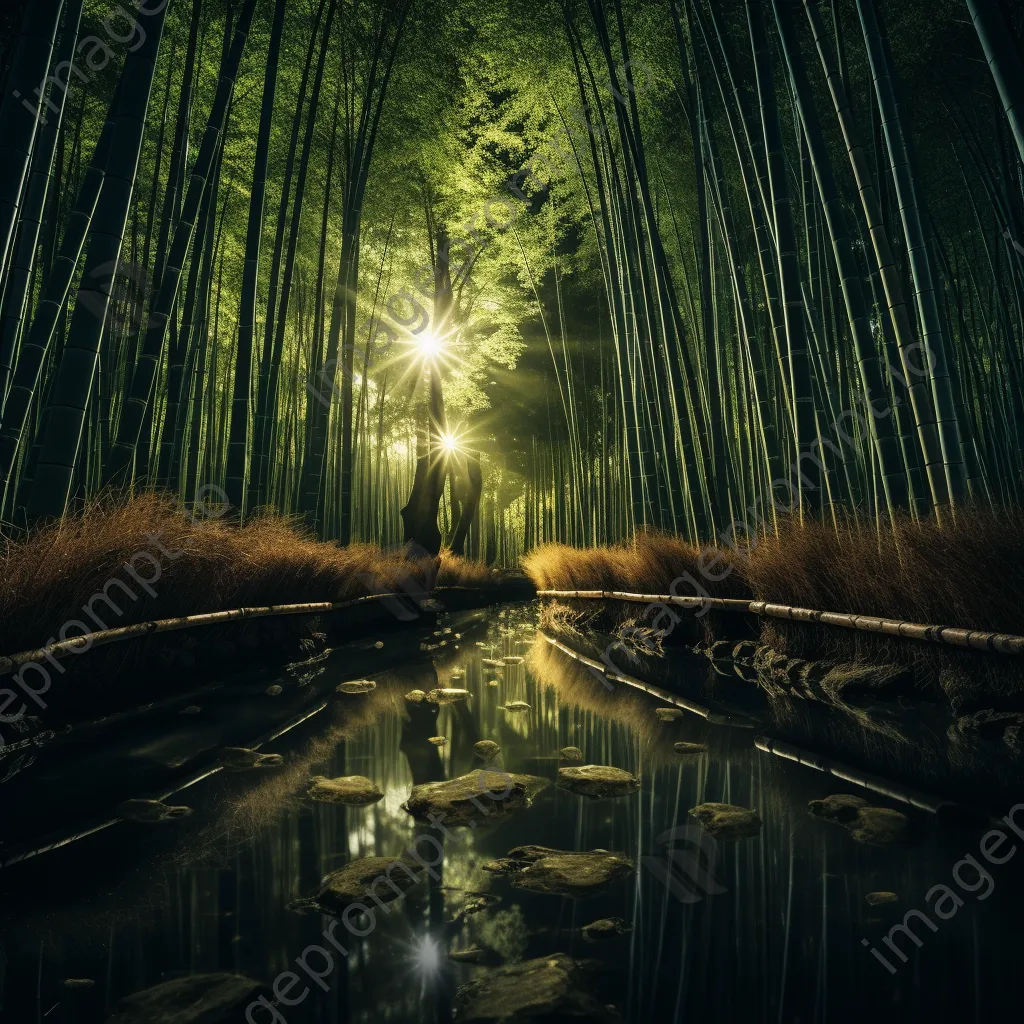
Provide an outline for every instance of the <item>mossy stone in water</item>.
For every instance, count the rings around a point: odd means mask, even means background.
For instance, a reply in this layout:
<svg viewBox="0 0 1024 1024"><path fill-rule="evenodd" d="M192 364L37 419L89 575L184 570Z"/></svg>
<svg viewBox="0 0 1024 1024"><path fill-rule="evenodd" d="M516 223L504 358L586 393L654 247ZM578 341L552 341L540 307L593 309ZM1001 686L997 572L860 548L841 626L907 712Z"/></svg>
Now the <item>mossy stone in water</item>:
<svg viewBox="0 0 1024 1024"><path fill-rule="evenodd" d="M431 815L440 816L445 826L481 824L530 805L532 798L549 785L548 780L535 776L508 773L492 770L478 769L457 778L414 786L409 798L401 807L418 821L429 822Z"/></svg>
<svg viewBox="0 0 1024 1024"><path fill-rule="evenodd" d="M484 867L489 870L506 875L514 887L534 892L578 898L584 898L600 894L615 882L634 873L634 863L623 854L599 849L587 852L562 851L538 846L522 846L512 850L504 857Z"/></svg>
<svg viewBox="0 0 1024 1024"><path fill-rule="evenodd" d="M562 748L558 751L558 755L561 759L575 761L582 761L584 756L582 750L575 746L567 746Z"/></svg>
<svg viewBox="0 0 1024 1024"><path fill-rule="evenodd" d="M439 705L446 705L453 704L468 698L471 695L467 689L457 688L439 688L433 690L428 693L426 699L431 703Z"/></svg>
<svg viewBox="0 0 1024 1024"><path fill-rule="evenodd" d="M686 741L678 741L673 744L673 748L676 753L683 755L696 755L706 752L708 748L706 744Z"/></svg>
<svg viewBox="0 0 1024 1024"><path fill-rule="evenodd" d="M341 683L336 687L336 692L343 694L352 695L369 693L376 689L377 685L375 681L369 680L355 680Z"/></svg>
<svg viewBox="0 0 1024 1024"><path fill-rule="evenodd" d="M458 1024L523 1024L535 1021L565 1022L578 1021L593 1024L610 1024L620 1019L598 1001L588 988L584 966L562 952L551 956L497 968L459 988L455 996L454 1021Z"/></svg>
<svg viewBox="0 0 1024 1024"><path fill-rule="evenodd" d="M866 894L865 899L870 906L878 906L895 904L899 901L899 897L895 893L884 891L879 891Z"/></svg>
<svg viewBox="0 0 1024 1024"><path fill-rule="evenodd" d="M442 747L446 745L447 741L446 737L440 736L429 737L428 742L437 747Z"/></svg>
<svg viewBox="0 0 1024 1024"><path fill-rule="evenodd" d="M762 824L760 816L753 810L725 803L709 802L693 807L688 813L699 822L705 832L716 839L729 840L739 840L753 837L759 834Z"/></svg>
<svg viewBox="0 0 1024 1024"><path fill-rule="evenodd" d="M847 825L854 840L868 845L879 846L887 846L902 842L906 839L908 830L908 818L900 812L886 808L864 807L858 813L857 817Z"/></svg>
<svg viewBox="0 0 1024 1024"><path fill-rule="evenodd" d="M598 765L588 765L577 767L563 767L558 770L558 787L582 796L593 798L615 797L635 793L640 787L640 780L629 772L615 767Z"/></svg>
<svg viewBox="0 0 1024 1024"><path fill-rule="evenodd" d="M324 878L316 895L310 899L294 901L291 907L298 910L317 909L334 914L340 914L348 907L355 904L372 905L377 900L386 903L398 898L418 883L422 868L419 864L392 857L367 857L352 862Z"/></svg>
<svg viewBox="0 0 1024 1024"><path fill-rule="evenodd" d="M107 1024L227 1024L231 1021L242 1020L247 1006L263 994L273 1000L270 989L261 983L242 975L225 973L191 975L173 979L126 997L119 1003L113 1016L109 1018Z"/></svg>
<svg viewBox="0 0 1024 1024"><path fill-rule="evenodd" d="M814 816L829 820L844 822L852 821L857 815L861 808L868 806L868 801L860 797L847 794L832 794L820 800L813 800L809 802L809 810Z"/></svg>
<svg viewBox="0 0 1024 1024"><path fill-rule="evenodd" d="M594 942L617 937L632 932L632 927L619 917L612 917L592 922L582 928L583 937L589 941Z"/></svg>
<svg viewBox="0 0 1024 1024"><path fill-rule="evenodd" d="M310 799L320 802L359 807L375 803L382 799L384 795L370 779L360 776L353 776L330 778L315 775L309 781L307 795Z"/></svg>
<svg viewBox="0 0 1024 1024"><path fill-rule="evenodd" d="M680 719L684 713L683 709L672 707L659 707L654 710L659 720L663 722L671 722Z"/></svg>
<svg viewBox="0 0 1024 1024"><path fill-rule="evenodd" d="M501 748L498 743L488 740L482 740L475 743L473 748L475 756L481 760L488 761L495 759L500 753Z"/></svg>
<svg viewBox="0 0 1024 1024"><path fill-rule="evenodd" d="M427 694L425 691L418 689L414 689L404 695L404 699L411 702L419 704L427 698Z"/></svg>

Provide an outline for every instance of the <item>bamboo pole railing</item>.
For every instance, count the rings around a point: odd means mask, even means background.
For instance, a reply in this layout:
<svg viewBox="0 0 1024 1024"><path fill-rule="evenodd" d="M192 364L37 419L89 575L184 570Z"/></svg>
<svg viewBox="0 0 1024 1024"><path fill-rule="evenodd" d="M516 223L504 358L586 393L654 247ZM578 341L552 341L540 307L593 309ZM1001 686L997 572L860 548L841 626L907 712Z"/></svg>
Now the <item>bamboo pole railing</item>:
<svg viewBox="0 0 1024 1024"><path fill-rule="evenodd" d="M538 630L538 635L561 652L583 664L609 681L621 683L640 690L701 717L710 723L730 727L755 728L760 724L749 718L715 711L709 707L656 686L638 678L609 667L598 661L578 652L542 631Z"/></svg>
<svg viewBox="0 0 1024 1024"><path fill-rule="evenodd" d="M941 819L962 820L988 820L988 815L975 812L954 800L922 792L899 782L887 779L842 763L833 759L763 734L754 738L755 747L762 752L782 758L843 780L862 788L935 815ZM756 727L759 723L752 720L717 713L702 705L623 673L608 670L605 665L576 651L539 630L540 636L560 651L600 673L605 677L645 691L663 701L686 709L716 725Z"/></svg>
<svg viewBox="0 0 1024 1024"><path fill-rule="evenodd" d="M879 617L819 610L774 603L761 600L648 594L595 590L538 590L538 597L672 605L693 610L704 609L750 614L764 617L819 624L891 636L1010 655L1024 655L1024 636L941 625L931 625Z"/></svg>
<svg viewBox="0 0 1024 1024"><path fill-rule="evenodd" d="M281 605L243 607L229 610L155 620L102 630L53 643L41 648L0 657L0 676L10 674L29 663L47 661L85 652L95 647L142 637L242 620L299 615L326 614L365 604L407 598L405 594L392 592L383 594L373 594L339 602L315 602ZM455 591L469 591L475 588L457 587L444 587L432 592L440 595Z"/></svg>

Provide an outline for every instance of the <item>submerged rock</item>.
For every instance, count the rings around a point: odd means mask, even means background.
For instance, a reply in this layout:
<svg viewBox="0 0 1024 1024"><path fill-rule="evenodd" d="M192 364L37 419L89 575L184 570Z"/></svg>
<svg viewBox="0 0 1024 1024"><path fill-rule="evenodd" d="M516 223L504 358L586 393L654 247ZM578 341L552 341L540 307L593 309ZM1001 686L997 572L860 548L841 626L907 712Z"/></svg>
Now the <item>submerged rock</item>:
<svg viewBox="0 0 1024 1024"><path fill-rule="evenodd" d="M500 753L501 748L498 743L488 740L482 740L475 743L473 748L475 756L481 760L488 761L495 759Z"/></svg>
<svg viewBox="0 0 1024 1024"><path fill-rule="evenodd" d="M753 810L725 803L709 802L693 807L688 814L697 820L706 833L717 839L726 840L740 840L753 837L759 834L762 824L760 816Z"/></svg>
<svg viewBox="0 0 1024 1024"><path fill-rule="evenodd" d="M285 762L281 754L263 754L253 749L240 747L225 747L220 751L219 762L226 770L243 770L281 766Z"/></svg>
<svg viewBox="0 0 1024 1024"><path fill-rule="evenodd" d="M581 964L562 952L551 956L501 967L460 987L455 994L454 1021L458 1024L523 1024L535 1021L562 1024L577 1020L594 1024L610 1024L618 1019L595 998L586 983L585 972Z"/></svg>
<svg viewBox="0 0 1024 1024"><path fill-rule="evenodd" d="M511 701L502 706L505 711L512 713L520 713L526 711L531 710L531 705L523 701Z"/></svg>
<svg viewBox="0 0 1024 1024"><path fill-rule="evenodd" d="M238 974L221 973L191 975L170 980L129 996L120 1001L113 1016L109 1018L108 1024L223 1024L242 1019L248 1005L262 995L274 999L269 988L252 979Z"/></svg>
<svg viewBox="0 0 1024 1024"><path fill-rule="evenodd" d="M354 776L330 778L315 775L309 781L307 795L310 799L320 802L359 807L375 803L382 799L384 794L370 779L360 776Z"/></svg>
<svg viewBox="0 0 1024 1024"><path fill-rule="evenodd" d="M514 665L523 664L525 660L522 656L516 656L508 655L503 658L505 664L510 664Z"/></svg>
<svg viewBox="0 0 1024 1024"><path fill-rule="evenodd" d="M866 894L865 899L870 906L877 906L894 904L899 901L899 897L895 893L884 891L879 891Z"/></svg>
<svg viewBox="0 0 1024 1024"><path fill-rule="evenodd" d="M446 737L440 736L436 736L428 738L428 742L437 747L441 747L446 745L447 741Z"/></svg>
<svg viewBox="0 0 1024 1024"><path fill-rule="evenodd" d="M427 695L426 699L431 703L439 705L446 705L453 704L466 699L470 696L469 690L458 688L439 688L430 691Z"/></svg>
<svg viewBox="0 0 1024 1024"><path fill-rule="evenodd" d="M495 687L499 686L499 681L496 679L489 679L486 684L490 687Z"/></svg>
<svg viewBox="0 0 1024 1024"><path fill-rule="evenodd" d="M265 693L269 696L276 696L280 695L283 691L283 687L278 684L273 684L266 689Z"/></svg>
<svg viewBox="0 0 1024 1024"><path fill-rule="evenodd" d="M565 767L558 770L558 787L586 797L595 798L611 797L635 793L640 787L640 781L632 773L610 766L589 765L578 767Z"/></svg>
<svg viewBox="0 0 1024 1024"><path fill-rule="evenodd" d="M201 713L201 708L196 705L189 705L182 709L179 713L183 715L197 715Z"/></svg>
<svg viewBox="0 0 1024 1024"><path fill-rule="evenodd" d="M582 761L584 756L582 750L575 746L567 746L562 748L558 752L558 757L565 760L578 761Z"/></svg>
<svg viewBox="0 0 1024 1024"><path fill-rule="evenodd" d="M654 710L659 720L663 722L671 722L680 719L684 713L683 709L672 707L659 707Z"/></svg>
<svg viewBox="0 0 1024 1024"><path fill-rule="evenodd" d="M420 881L421 864L394 857L366 857L352 862L324 878L316 895L312 898L293 901L289 908L296 910L318 910L337 915L353 904L369 906L377 901L388 903L401 896Z"/></svg>
<svg viewBox="0 0 1024 1024"><path fill-rule="evenodd" d="M821 800L811 800L808 806L811 813L817 817L842 822L848 822L855 818L861 808L868 806L868 801L860 797L847 794L832 794Z"/></svg>
<svg viewBox="0 0 1024 1024"><path fill-rule="evenodd" d="M835 794L820 800L809 801L809 809L814 816L841 824L848 829L854 840L868 845L885 846L901 842L906 838L909 822L906 816L900 812L891 809L870 806L864 798L846 794Z"/></svg>
<svg viewBox="0 0 1024 1024"><path fill-rule="evenodd" d="M673 744L673 748L676 753L683 755L694 755L706 752L708 748L706 744L686 741L678 741Z"/></svg>
<svg viewBox="0 0 1024 1024"><path fill-rule="evenodd" d="M95 980L90 978L66 978L61 983L61 987L68 990L86 990L92 988L95 984Z"/></svg>
<svg viewBox="0 0 1024 1024"><path fill-rule="evenodd" d="M428 822L430 815L438 816L446 826L474 823L530 806L533 798L549 785L549 781L539 777L491 770L477 769L461 777L414 786L409 798L401 807L417 820Z"/></svg>
<svg viewBox="0 0 1024 1024"><path fill-rule="evenodd" d="M425 691L418 689L414 689L404 695L404 699L417 704L422 702L427 699L427 694Z"/></svg>
<svg viewBox="0 0 1024 1024"><path fill-rule="evenodd" d="M504 663L501 659L485 658L481 660L483 665L492 668L504 668Z"/></svg>
<svg viewBox="0 0 1024 1024"><path fill-rule="evenodd" d="M349 695L370 693L375 690L377 685L374 680L361 680L347 681L340 684L336 687L336 692Z"/></svg>
<svg viewBox="0 0 1024 1024"><path fill-rule="evenodd" d="M534 892L565 896L578 899L600 894L616 881L634 874L634 863L623 854L599 849L587 852L564 851L531 845L514 848L505 857L486 865L484 869L505 875L514 887Z"/></svg>
<svg viewBox="0 0 1024 1024"><path fill-rule="evenodd" d="M869 845L886 846L901 842L906 838L909 824L906 816L900 812L886 808L864 807L859 811L857 816L848 826L854 840Z"/></svg>
<svg viewBox="0 0 1024 1024"><path fill-rule="evenodd" d="M125 820L143 823L159 823L176 820L190 816L193 812L192 808L184 805L169 805L161 801L146 799L129 799L121 804L118 808L118 815Z"/></svg>
<svg viewBox="0 0 1024 1024"><path fill-rule="evenodd" d="M632 932L632 926L628 924L620 917L612 917L592 922L582 928L583 937L589 941L594 942L616 937Z"/></svg>

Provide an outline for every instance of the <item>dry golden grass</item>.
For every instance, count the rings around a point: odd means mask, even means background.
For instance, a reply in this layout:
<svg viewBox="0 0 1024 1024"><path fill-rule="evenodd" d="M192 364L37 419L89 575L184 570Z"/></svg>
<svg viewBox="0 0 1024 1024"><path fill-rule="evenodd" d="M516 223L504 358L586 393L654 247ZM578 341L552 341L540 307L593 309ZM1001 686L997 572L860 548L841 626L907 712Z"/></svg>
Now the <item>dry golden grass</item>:
<svg viewBox="0 0 1024 1024"><path fill-rule="evenodd" d="M708 594L718 597L749 597L748 588L735 570L716 582L711 576L721 576L736 560L728 548L719 552L720 561L712 565L713 549L700 549L679 538L655 532L641 532L634 540L603 548L578 549L563 545L551 544L537 548L523 558L523 568L539 589L574 590L624 590L641 593L667 593L674 580L684 577L676 586L675 593L681 597L700 593L686 575L698 582Z"/></svg>
<svg viewBox="0 0 1024 1024"><path fill-rule="evenodd" d="M372 545L341 546L312 539L295 521L279 517L259 517L240 527L225 520L193 520L169 498L145 493L128 501L100 500L81 514L37 530L21 541L6 541L0 551L0 652L7 653L42 645L58 633L63 624L84 618L90 630L101 628L83 613L83 606L113 580L122 581L136 597L132 599L117 584L108 590L121 615L100 601L94 606L97 614L109 628L148 620L259 605L338 601L397 588L400 578L411 576L420 583L434 577L438 586L486 587L494 578L485 566L446 554L439 559L409 558L404 551L384 551ZM124 568L131 559L143 580L153 579L149 595ZM71 628L68 637L83 630Z"/></svg>
<svg viewBox="0 0 1024 1024"><path fill-rule="evenodd" d="M917 622L1024 634L1024 512L968 508L941 529L935 523L917 523L902 517L884 525L880 537L871 523L842 522L839 531L822 524L784 524L778 536L764 539L738 567L758 598L811 608L896 618Z"/></svg>

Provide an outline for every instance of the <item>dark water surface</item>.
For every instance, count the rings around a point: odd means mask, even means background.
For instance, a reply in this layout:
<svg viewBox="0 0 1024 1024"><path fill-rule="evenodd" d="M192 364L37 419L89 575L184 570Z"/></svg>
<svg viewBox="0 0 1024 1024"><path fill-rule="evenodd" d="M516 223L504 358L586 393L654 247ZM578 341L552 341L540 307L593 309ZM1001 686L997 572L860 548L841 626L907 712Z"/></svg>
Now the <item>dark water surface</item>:
<svg viewBox="0 0 1024 1024"><path fill-rule="evenodd" d="M661 724L652 710L662 702L625 687L610 692L537 636L533 604L442 621L449 633L408 643L406 656L365 643L310 664L209 693L199 715L180 716L178 706L16 766L0 761L2 811L0 891L3 902L0 1020L28 1024L90 1024L108 1021L122 997L177 976L231 970L270 983L312 944L324 944L325 916L289 910L290 901L313 894L324 875L361 856L399 857L424 830L401 808L414 784L462 775L479 766L471 746L483 738L500 744L502 769L552 780L530 807L418 845L428 861L439 838L445 852L435 880L421 883L356 939L338 930L349 952L328 969L314 953L307 961L324 976L321 985L306 977L289 994L310 994L277 1014L286 1024L394 1021L424 1024L451 1020L457 987L500 968L451 962L449 949L481 948L495 965L562 952L595 963L591 984L599 1000L630 1022L695 1020L785 1022L880 1020L965 1022L1024 1007L1022 912L1024 852L994 866L978 850L987 827L942 825L931 815L756 748L755 736L780 727L779 715L751 701L758 728L713 727L694 715ZM483 866L522 844L619 851L636 861L636 874L586 901L518 890ZM821 726L822 747L872 769L951 788L947 764L931 770L942 728L892 720L882 729L847 720ZM884 849L858 844L843 827L810 817L807 801L846 791L909 815L909 842ZM639 793L593 801L555 787L559 747L580 746L586 764L615 765L641 777ZM755 838L703 843L688 811L709 800L755 808L764 823ZM312 803L303 794L309 775L367 775L385 792L384 800L363 809ZM126 797L157 795L195 809L190 817L156 826L114 821L113 808ZM260 750L284 754L284 768L208 774L219 746L264 742ZM469 688L469 702L441 707L408 704L403 694L439 686ZM669 662L679 688L707 695L707 663L678 657ZM366 673L374 655L386 666L369 696L336 698L334 684ZM625 919L632 931L595 944L582 938L581 926L610 915ZM999 793L989 793L990 811L999 818L1013 807L1016 773L999 768ZM881 940L914 908L927 912L931 925L911 915L913 938L895 933L904 963ZM460 909L479 892L501 900L459 920ZM678 739L708 744L708 752L683 757L672 750ZM897 893L897 905L871 907L864 897L875 890ZM1024 844L1024 835L1009 833L999 857ZM497 671L481 661L528 656ZM976 763L965 790L984 793ZM531 709L513 714L499 705L524 700ZM278 698L263 693L276 677L285 690ZM66 989L68 979L93 979L90 988ZM872 948L886 954L894 973L870 954ZM35 849L55 843L60 847L22 860ZM674 861L666 833L677 832ZM252 1024L276 1019L261 1009Z"/></svg>

